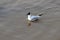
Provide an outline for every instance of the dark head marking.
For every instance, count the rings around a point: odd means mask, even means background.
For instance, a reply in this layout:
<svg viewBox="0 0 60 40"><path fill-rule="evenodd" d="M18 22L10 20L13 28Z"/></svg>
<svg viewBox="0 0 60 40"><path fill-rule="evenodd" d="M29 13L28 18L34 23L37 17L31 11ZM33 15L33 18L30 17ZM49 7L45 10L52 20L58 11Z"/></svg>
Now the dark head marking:
<svg viewBox="0 0 60 40"><path fill-rule="evenodd" d="M30 15L30 12L28 12L27 15Z"/></svg>

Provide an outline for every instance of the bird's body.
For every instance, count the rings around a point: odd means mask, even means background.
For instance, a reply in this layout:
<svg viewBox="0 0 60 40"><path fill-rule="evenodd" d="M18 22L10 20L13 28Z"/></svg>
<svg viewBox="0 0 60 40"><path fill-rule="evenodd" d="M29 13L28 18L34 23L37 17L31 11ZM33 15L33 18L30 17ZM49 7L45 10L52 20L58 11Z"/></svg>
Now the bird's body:
<svg viewBox="0 0 60 40"><path fill-rule="evenodd" d="M28 20L31 21L37 21L40 17L41 16L29 15L28 16Z"/></svg>

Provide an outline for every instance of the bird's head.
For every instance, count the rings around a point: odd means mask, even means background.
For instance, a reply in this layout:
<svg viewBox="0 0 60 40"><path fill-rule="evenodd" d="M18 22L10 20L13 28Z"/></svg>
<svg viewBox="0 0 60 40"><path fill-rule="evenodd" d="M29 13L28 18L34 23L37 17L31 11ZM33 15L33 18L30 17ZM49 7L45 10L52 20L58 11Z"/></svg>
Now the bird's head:
<svg viewBox="0 0 60 40"><path fill-rule="evenodd" d="M30 15L30 12L28 12L27 15Z"/></svg>

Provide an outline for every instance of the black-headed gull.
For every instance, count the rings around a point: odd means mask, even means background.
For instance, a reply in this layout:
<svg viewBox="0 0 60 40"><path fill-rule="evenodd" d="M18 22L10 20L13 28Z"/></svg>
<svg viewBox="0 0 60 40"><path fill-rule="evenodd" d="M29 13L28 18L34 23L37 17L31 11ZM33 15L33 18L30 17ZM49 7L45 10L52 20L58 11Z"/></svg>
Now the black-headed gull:
<svg viewBox="0 0 60 40"><path fill-rule="evenodd" d="M32 15L29 13L31 12L27 13L28 17L27 20L32 22L36 21L40 20L39 19L43 14L36 15Z"/></svg>

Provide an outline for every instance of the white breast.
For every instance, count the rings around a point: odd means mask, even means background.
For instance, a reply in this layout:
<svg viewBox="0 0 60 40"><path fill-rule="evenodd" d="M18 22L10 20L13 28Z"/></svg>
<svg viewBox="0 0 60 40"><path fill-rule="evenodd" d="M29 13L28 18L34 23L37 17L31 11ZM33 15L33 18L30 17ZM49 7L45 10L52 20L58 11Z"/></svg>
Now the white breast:
<svg viewBox="0 0 60 40"><path fill-rule="evenodd" d="M31 20L31 15L28 15L28 20L30 20L31 22L32 18Z"/></svg>

